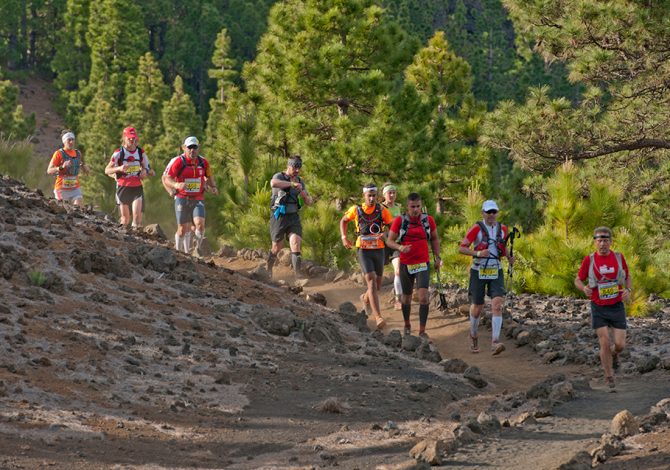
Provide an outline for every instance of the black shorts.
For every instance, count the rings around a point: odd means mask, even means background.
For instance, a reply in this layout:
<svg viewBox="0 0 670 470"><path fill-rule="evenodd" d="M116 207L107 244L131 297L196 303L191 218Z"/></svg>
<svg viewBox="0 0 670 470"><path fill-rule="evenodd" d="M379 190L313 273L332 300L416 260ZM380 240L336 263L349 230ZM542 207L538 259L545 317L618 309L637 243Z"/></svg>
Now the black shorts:
<svg viewBox="0 0 670 470"><path fill-rule="evenodd" d="M296 234L297 236L302 237L302 228L300 218L298 213L292 213L279 216L278 219L271 215L270 220L270 233L272 242L279 242L289 238L290 234Z"/></svg>
<svg viewBox="0 0 670 470"><path fill-rule="evenodd" d="M415 280L417 285L417 289L428 288L430 281L430 262L427 270L412 274L409 273L407 265L401 263L399 276L401 281L402 291L403 295L411 295L412 293Z"/></svg>
<svg viewBox="0 0 670 470"><path fill-rule="evenodd" d="M383 276L384 266L384 248L374 249L362 249L358 248L358 258L363 274L374 272L379 276Z"/></svg>
<svg viewBox="0 0 670 470"><path fill-rule="evenodd" d="M504 286L503 270L500 267L497 279L479 279L479 271L471 268L470 270L469 289L469 295L470 303L476 305L483 305L485 302L485 296L488 292L489 298L499 297L503 297L506 293Z"/></svg>
<svg viewBox="0 0 670 470"><path fill-rule="evenodd" d="M143 201L143 186L118 186L116 192L116 201L117 205L132 205L135 200L139 199ZM142 204L142 210L144 213L144 204Z"/></svg>
<svg viewBox="0 0 670 470"><path fill-rule="evenodd" d="M591 308L592 326L594 330L602 327L608 327L625 330L627 329L626 314L623 302L620 301L612 305L598 305L591 301Z"/></svg>

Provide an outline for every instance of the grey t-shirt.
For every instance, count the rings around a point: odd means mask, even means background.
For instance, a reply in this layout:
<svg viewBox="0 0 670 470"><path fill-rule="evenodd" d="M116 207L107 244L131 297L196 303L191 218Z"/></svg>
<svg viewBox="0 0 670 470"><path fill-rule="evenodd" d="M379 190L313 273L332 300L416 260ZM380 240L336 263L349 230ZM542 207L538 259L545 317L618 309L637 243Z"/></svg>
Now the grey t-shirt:
<svg viewBox="0 0 670 470"><path fill-rule="evenodd" d="M304 181L299 176L298 179L302 188L301 190L291 187L288 190L272 187L272 198L274 202L278 195L288 194L286 198L285 198L286 214L297 213L299 209L298 206L298 199L300 192L305 189ZM290 177L282 171L273 175L273 179L277 179L283 181L291 181Z"/></svg>

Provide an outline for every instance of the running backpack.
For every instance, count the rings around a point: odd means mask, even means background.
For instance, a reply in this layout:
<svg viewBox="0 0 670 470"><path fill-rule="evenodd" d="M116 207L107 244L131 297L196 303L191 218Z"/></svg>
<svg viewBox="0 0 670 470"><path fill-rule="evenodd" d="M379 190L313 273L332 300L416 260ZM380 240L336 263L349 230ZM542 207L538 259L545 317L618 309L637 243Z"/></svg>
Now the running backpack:
<svg viewBox="0 0 670 470"><path fill-rule="evenodd" d="M501 250L505 247L506 241L502 235L502 226L500 222L496 222L496 227L495 238L493 239L490 238L488 229L482 221L477 221L477 225L479 226L482 236L482 241L489 245L490 245L492 240L496 243L499 253L502 254L503 250Z"/></svg>
<svg viewBox="0 0 670 470"><path fill-rule="evenodd" d="M186 160L185 156L183 154L180 156L182 165L177 175L177 178L179 178L187 166L188 166ZM197 159L196 169L199 167L204 169L205 168L205 164L204 159L200 156L198 156Z"/></svg>
<svg viewBox="0 0 670 470"><path fill-rule="evenodd" d="M378 227L378 231L373 234L381 234L383 224L382 209L381 205L377 203L374 210L371 214L366 214L361 205L357 205L358 235L368 235L372 234L371 229L375 223Z"/></svg>
<svg viewBox="0 0 670 470"><path fill-rule="evenodd" d="M622 256L620 252L614 252L618 266L616 282L621 286L625 285L626 274L623 267ZM588 274L588 286L593 289L597 286L598 280L596 276L595 269L594 253L591 253L589 259L590 257L590 262Z"/></svg>
<svg viewBox="0 0 670 470"><path fill-rule="evenodd" d="M125 160L125 151L123 147L119 147L119 155L118 166L121 166ZM141 166L144 153L143 149L139 147L137 147L139 158L140 166ZM126 174L122 172L118 172L117 171L116 176L117 179L124 176Z"/></svg>
<svg viewBox="0 0 670 470"><path fill-rule="evenodd" d="M80 169L81 161L81 154L79 150L76 150L76 156L72 157L67 154L63 148L59 148L63 162L69 161L73 161L71 165L68 169L68 174L72 176L78 175Z"/></svg>
<svg viewBox="0 0 670 470"><path fill-rule="evenodd" d="M285 205L290 202L292 202L298 205L299 210L302 206L299 198L291 196L290 192L291 188L286 188L290 190L279 189L276 195L271 195L270 208L273 210L277 209L280 205ZM303 180L298 176L298 182L304 186ZM293 201L289 201L289 197L295 200ZM291 181L290 180L285 181Z"/></svg>
<svg viewBox="0 0 670 470"><path fill-rule="evenodd" d="M402 220L400 230L396 242L400 244L408 231L410 226L410 220L408 215L405 212L402 216ZM426 240L430 242L431 236L431 229L429 221L427 214L422 212L420 218L420 222L423 227L426 236Z"/></svg>

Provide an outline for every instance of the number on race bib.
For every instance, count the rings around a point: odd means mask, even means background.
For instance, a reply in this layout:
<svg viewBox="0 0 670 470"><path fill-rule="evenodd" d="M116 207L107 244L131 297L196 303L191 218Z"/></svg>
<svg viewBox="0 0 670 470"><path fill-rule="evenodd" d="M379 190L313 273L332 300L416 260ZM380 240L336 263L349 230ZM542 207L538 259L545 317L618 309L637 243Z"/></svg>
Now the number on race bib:
<svg viewBox="0 0 670 470"><path fill-rule="evenodd" d="M380 248L379 240L381 236L359 236L359 247L362 249L376 249Z"/></svg>
<svg viewBox="0 0 670 470"><path fill-rule="evenodd" d="M63 188L72 188L76 186L77 184L77 177L75 176L64 176L62 180Z"/></svg>
<svg viewBox="0 0 670 470"><path fill-rule="evenodd" d="M602 282L598 284L599 299L603 300L607 300L616 298L619 294L619 287L617 281L612 281L608 282Z"/></svg>
<svg viewBox="0 0 670 470"><path fill-rule="evenodd" d="M428 263L423 262L425 263L411 264L413 265L407 265L408 273L410 274L414 274L425 271L428 269Z"/></svg>
<svg viewBox="0 0 670 470"><path fill-rule="evenodd" d="M185 192L190 193L199 193L201 188L201 179L199 178L187 178L183 181L186 183L185 190Z"/></svg>
<svg viewBox="0 0 670 470"><path fill-rule="evenodd" d="M479 266L479 279L486 280L497 279L499 271L497 266L489 267L483 266Z"/></svg>

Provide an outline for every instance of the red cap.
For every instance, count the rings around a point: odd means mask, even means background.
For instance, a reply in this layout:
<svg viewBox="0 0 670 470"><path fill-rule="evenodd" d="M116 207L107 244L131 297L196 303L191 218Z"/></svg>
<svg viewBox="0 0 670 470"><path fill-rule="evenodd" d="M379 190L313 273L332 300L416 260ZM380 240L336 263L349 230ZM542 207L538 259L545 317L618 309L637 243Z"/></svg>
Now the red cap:
<svg viewBox="0 0 670 470"><path fill-rule="evenodd" d="M123 136L127 138L133 138L137 139L137 133L134 127L126 127L123 131Z"/></svg>

